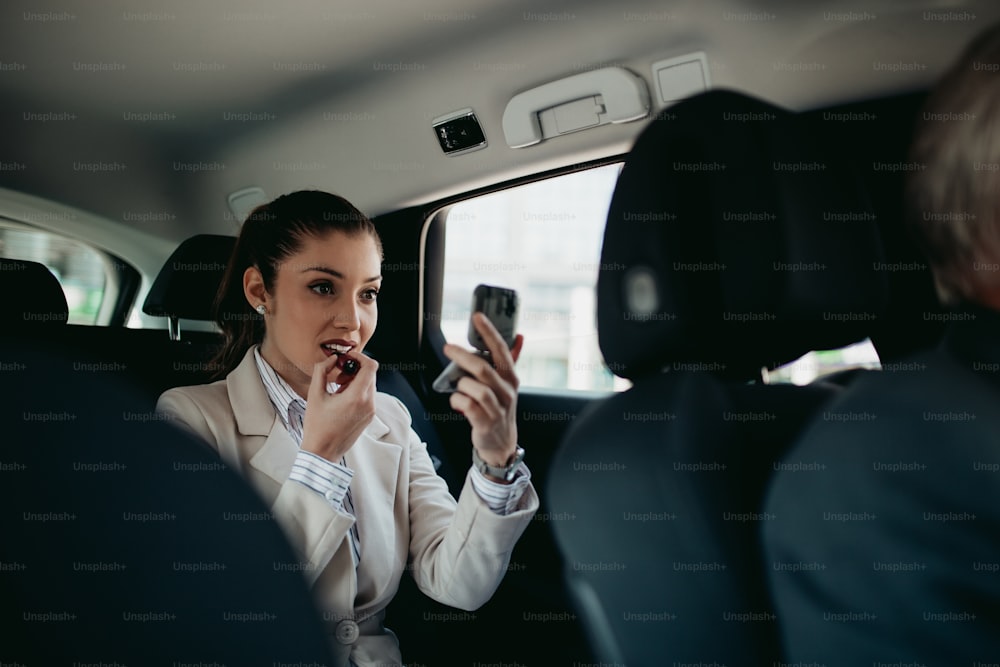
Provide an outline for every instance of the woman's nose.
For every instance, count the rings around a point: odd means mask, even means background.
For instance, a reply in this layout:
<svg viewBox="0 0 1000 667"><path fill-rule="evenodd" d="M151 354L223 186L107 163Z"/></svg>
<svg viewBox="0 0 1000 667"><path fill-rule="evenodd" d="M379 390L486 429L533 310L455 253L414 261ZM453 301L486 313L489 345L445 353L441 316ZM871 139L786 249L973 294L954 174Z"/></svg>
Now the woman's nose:
<svg viewBox="0 0 1000 667"><path fill-rule="evenodd" d="M336 305L332 313L332 318L335 325L339 328L350 330L357 330L360 326L359 310L357 304L352 300Z"/></svg>

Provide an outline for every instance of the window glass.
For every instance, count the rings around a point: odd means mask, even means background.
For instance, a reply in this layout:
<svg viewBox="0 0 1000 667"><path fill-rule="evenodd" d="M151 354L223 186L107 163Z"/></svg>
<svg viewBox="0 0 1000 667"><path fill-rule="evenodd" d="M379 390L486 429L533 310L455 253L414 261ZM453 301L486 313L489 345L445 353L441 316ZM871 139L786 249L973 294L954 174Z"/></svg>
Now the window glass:
<svg viewBox="0 0 1000 667"><path fill-rule="evenodd" d="M0 256L12 259L37 262L45 265L55 276L62 287L69 309L68 324L96 324L106 286L105 263L98 252L82 243L44 231L7 228L0 226Z"/></svg>
<svg viewBox="0 0 1000 667"><path fill-rule="evenodd" d="M469 346L466 337L473 288L480 283L516 288L522 301L517 330L525 336L525 346L517 367L522 386L605 391L627 388L630 383L613 375L603 363L597 343L595 290L604 226L620 166L616 164L568 174L463 201L451 207L447 216L442 329L447 341Z"/></svg>
<svg viewBox="0 0 1000 667"><path fill-rule="evenodd" d="M810 352L790 363L768 372L766 378L769 384L786 383L805 385L815 380L835 373L857 369L877 370L881 368L878 355L869 338L860 342L840 349Z"/></svg>

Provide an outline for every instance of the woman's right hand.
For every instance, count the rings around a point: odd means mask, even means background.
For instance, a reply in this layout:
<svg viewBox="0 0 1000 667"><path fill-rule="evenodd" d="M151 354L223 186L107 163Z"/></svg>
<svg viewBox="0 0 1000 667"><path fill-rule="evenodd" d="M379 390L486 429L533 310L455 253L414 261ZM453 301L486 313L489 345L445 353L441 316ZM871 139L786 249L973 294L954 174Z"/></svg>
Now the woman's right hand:
<svg viewBox="0 0 1000 667"><path fill-rule="evenodd" d="M324 361L315 364L308 393L303 428L302 450L316 454L332 462L339 462L372 420L375 414L376 373L379 362L364 355L349 356L361 366L355 375L348 375L337 367L338 355L332 355ZM330 381L341 385L333 395L327 392L326 387Z"/></svg>

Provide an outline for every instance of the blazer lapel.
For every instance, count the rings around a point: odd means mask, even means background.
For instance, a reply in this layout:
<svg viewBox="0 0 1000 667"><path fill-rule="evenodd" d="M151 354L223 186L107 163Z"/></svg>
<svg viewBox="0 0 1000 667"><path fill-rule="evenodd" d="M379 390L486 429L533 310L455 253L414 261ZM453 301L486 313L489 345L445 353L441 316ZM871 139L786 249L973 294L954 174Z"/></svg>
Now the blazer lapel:
<svg viewBox="0 0 1000 667"><path fill-rule="evenodd" d="M354 472L351 487L358 523L361 546L361 564L358 570L358 595L354 606L359 606L382 597L392 578L397 549L394 505L402 451L401 445L384 439L391 429L376 415L345 457L347 464Z"/></svg>
<svg viewBox="0 0 1000 667"><path fill-rule="evenodd" d="M297 446L283 426L267 394L257 369L252 346L238 366L227 376L227 388L238 430L244 437L243 452L251 467L265 475L276 484L270 498L272 502L281 486L287 479L298 450Z"/></svg>
<svg viewBox="0 0 1000 667"><path fill-rule="evenodd" d="M298 447L276 416L271 430L264 439L257 435L254 439L263 442L249 461L250 465L258 471L266 475L280 487L289 477L294 462L298 453ZM275 495L279 489L275 488Z"/></svg>

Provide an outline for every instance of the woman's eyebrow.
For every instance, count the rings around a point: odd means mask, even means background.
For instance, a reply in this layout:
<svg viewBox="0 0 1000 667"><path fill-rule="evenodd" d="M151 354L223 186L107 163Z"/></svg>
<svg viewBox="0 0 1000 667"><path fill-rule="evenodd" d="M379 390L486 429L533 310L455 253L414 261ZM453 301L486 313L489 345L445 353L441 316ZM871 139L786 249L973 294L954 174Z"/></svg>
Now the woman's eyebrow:
<svg viewBox="0 0 1000 667"><path fill-rule="evenodd" d="M339 279L344 279L344 275L340 272L334 269L322 266L308 266L310 267L303 268L301 272L303 273L311 271L316 271L326 273L335 277Z"/></svg>
<svg viewBox="0 0 1000 667"><path fill-rule="evenodd" d="M345 276L340 272L332 268L321 266L313 266L302 269L302 272L315 271L326 273L336 278L343 280ZM380 274L363 281L364 283L375 282L382 279L382 275Z"/></svg>

